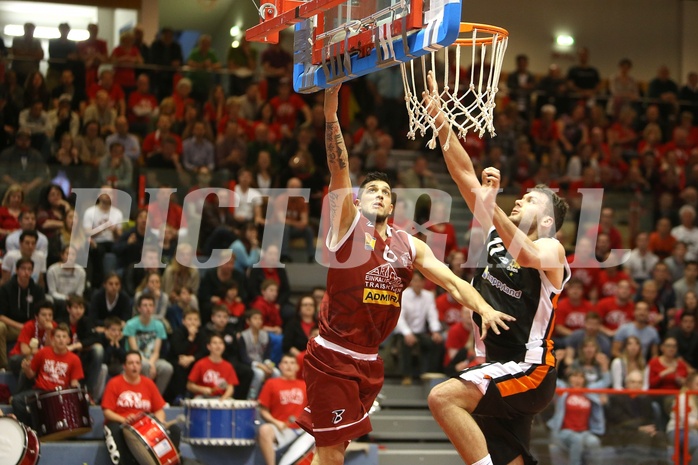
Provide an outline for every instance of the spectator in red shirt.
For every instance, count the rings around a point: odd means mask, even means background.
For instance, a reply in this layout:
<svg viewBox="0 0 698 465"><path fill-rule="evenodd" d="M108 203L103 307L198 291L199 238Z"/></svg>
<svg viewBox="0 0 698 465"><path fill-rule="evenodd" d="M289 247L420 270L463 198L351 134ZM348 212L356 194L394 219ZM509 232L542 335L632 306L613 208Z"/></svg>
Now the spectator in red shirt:
<svg viewBox="0 0 698 465"><path fill-rule="evenodd" d="M633 320L634 312L634 304L632 298L633 292L629 278L618 282L617 288L615 294L600 300L597 305L597 311L601 316L603 320L602 332L608 336L613 337L618 328L623 324Z"/></svg>
<svg viewBox="0 0 698 465"><path fill-rule="evenodd" d="M648 247L649 251L653 253L662 260L670 256L677 241L677 240L671 233L672 225L669 218L664 217L657 220L655 231L650 233Z"/></svg>
<svg viewBox="0 0 698 465"><path fill-rule="evenodd" d="M263 329L271 333L282 334L282 322L280 312L280 307L277 301L279 287L277 282L271 279L267 279L261 283L261 294L251 303L250 307L258 310L262 312L263 320Z"/></svg>
<svg viewBox="0 0 698 465"><path fill-rule="evenodd" d="M575 253L568 257L568 262L570 265L572 279L577 278L584 284L584 294L588 300L595 302L597 299L598 276L600 271L599 264L595 257L591 239L584 237L580 237L575 248Z"/></svg>
<svg viewBox="0 0 698 465"><path fill-rule="evenodd" d="M181 154L183 150L181 138L175 133L171 132L172 122L171 118L166 115L160 115L157 122L157 130L148 134L145 138L142 145L142 154L145 159L149 158L153 154L161 149L162 141L167 137L171 137L175 139L177 145L175 153Z"/></svg>
<svg viewBox="0 0 698 465"><path fill-rule="evenodd" d="M293 131L297 125L299 113L302 113L304 122L310 122L312 117L310 109L303 99L292 91L290 80L287 78L282 78L279 83L278 91L278 95L274 97L269 101L274 111L275 121L283 127L284 125L288 130Z"/></svg>
<svg viewBox="0 0 698 465"><path fill-rule="evenodd" d="M222 335L215 333L210 335L207 345L209 352L209 356L201 359L195 363L188 378L187 386L187 390L197 395L209 397L217 397L222 400L232 398L235 386L239 384L238 378L232 365L222 357L225 349L225 342Z"/></svg>
<svg viewBox="0 0 698 465"><path fill-rule="evenodd" d="M550 152L552 145L559 143L559 133L555 118L556 114L556 107L550 104L546 104L541 107L540 117L535 119L531 125L530 134L533 139L534 145L537 153Z"/></svg>
<svg viewBox="0 0 698 465"><path fill-rule="evenodd" d="M602 233L609 234L611 249L623 249L623 244L621 232L616 227L614 223L614 208L606 207L601 210L599 223L597 227L590 228L586 233L587 237L593 238L594 235L599 235Z"/></svg>
<svg viewBox="0 0 698 465"><path fill-rule="evenodd" d="M150 221L150 226L156 230L167 224L171 226L176 230L182 228L186 228L186 220L183 214L182 206L177 203L171 194L170 186L166 184L161 184L157 192L155 199L148 204L148 217Z"/></svg>
<svg viewBox="0 0 698 465"><path fill-rule="evenodd" d="M560 299L557 306L556 315L555 334L560 337L565 337L571 334L575 330L584 328L584 323L586 314L594 309L593 303L584 298L584 283L578 278L571 278L566 287L566 297Z"/></svg>
<svg viewBox="0 0 698 465"><path fill-rule="evenodd" d="M97 71L102 63L108 63L108 54L106 41L97 37L99 29L97 24L88 24L87 29L90 37L87 40L77 43L77 49L80 59L84 62L85 68L85 80L84 85L87 90L97 81Z"/></svg>
<svg viewBox="0 0 698 465"><path fill-rule="evenodd" d="M25 357L21 363L22 374L28 379L34 380L34 389L27 391L21 392L13 396L12 403L14 413L20 421L26 424L31 424L31 418L27 411L27 400L30 396L54 390L79 387L79 382L84 376L79 357L67 349L70 341L70 330L64 322L53 330L53 336L50 344L35 352L33 356Z"/></svg>
<svg viewBox="0 0 698 465"><path fill-rule="evenodd" d="M121 34L119 45L113 49L111 56L111 61L114 65L114 83L122 88L127 95L131 93L136 86L136 77L135 66L143 63L144 60L140 53L139 48L134 45L135 41L135 37L133 31L127 31Z"/></svg>
<svg viewBox="0 0 698 465"><path fill-rule="evenodd" d="M94 103L98 92L102 90L106 91L109 96L109 101L112 107L117 110L118 115L125 115L126 109L125 94L121 86L114 81L114 73L111 67L107 66L102 66L99 71L99 81L91 85L87 90L88 98Z"/></svg>
<svg viewBox="0 0 698 465"><path fill-rule="evenodd" d="M684 384L688 375L688 366L685 361L678 357L678 344L676 339L672 337L665 338L660 347L661 355L651 358L648 363L649 375L649 385L650 389L680 389Z"/></svg>
<svg viewBox="0 0 698 465"><path fill-rule="evenodd" d="M137 463L125 441L122 426L133 420L143 413L151 413L156 420L164 425L166 421L166 415L164 409L166 404L154 382L146 376L141 376L141 354L136 350L130 350L125 356L123 373L112 378L107 384L101 405L104 413L105 423L104 428L106 445L115 464L133 464ZM167 433L175 448L179 447L181 431L176 423L167 427Z"/></svg>
<svg viewBox="0 0 698 465"><path fill-rule="evenodd" d="M454 359L459 358L462 365L455 364L455 371L459 372L465 369L469 365L472 351L472 340L471 336L472 330L472 310L461 306L460 316L460 320L457 324L453 324L448 330L445 343L445 351L443 364L446 368Z"/></svg>
<svg viewBox="0 0 698 465"><path fill-rule="evenodd" d="M136 89L129 94L127 105L127 117L129 124L129 129L143 138L150 132L152 125L151 121L155 115L158 108L158 102L155 96L150 92L150 79L146 73L139 75L136 81Z"/></svg>
<svg viewBox="0 0 698 465"><path fill-rule="evenodd" d="M14 346L9 355L9 365L12 372L19 377L18 386L18 390L28 389L27 380L24 376L22 368L23 361L28 358L30 359L41 349L46 346L51 346L52 330L56 327L56 323L53 318L54 312L54 308L52 303L48 301L38 302L36 317L24 323Z"/></svg>
<svg viewBox="0 0 698 465"><path fill-rule="evenodd" d="M631 283L631 287L634 293L633 282L631 276L622 270L622 266L617 266L602 268L599 273L598 290L598 295L599 299L616 295L619 283L626 280Z"/></svg>
<svg viewBox="0 0 698 465"><path fill-rule="evenodd" d="M267 380L262 389L259 396L260 415L265 422L259 429L259 443L261 451L267 465L276 465L275 449L286 447L303 432L296 423L307 403L305 382L296 378L299 367L295 358L288 354L283 356L279 365L281 377Z"/></svg>

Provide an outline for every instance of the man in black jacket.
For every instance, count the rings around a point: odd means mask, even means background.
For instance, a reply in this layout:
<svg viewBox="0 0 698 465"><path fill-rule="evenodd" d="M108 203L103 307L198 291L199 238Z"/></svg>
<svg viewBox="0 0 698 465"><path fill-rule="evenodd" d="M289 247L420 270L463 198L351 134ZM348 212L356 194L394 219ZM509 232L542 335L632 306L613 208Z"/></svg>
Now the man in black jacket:
<svg viewBox="0 0 698 465"><path fill-rule="evenodd" d="M16 341L24 323L34 318L37 304L45 299L45 293L31 278L34 266L33 262L29 259L21 258L16 262L16 273L7 283L0 287L0 368L8 368L7 347L8 342Z"/></svg>

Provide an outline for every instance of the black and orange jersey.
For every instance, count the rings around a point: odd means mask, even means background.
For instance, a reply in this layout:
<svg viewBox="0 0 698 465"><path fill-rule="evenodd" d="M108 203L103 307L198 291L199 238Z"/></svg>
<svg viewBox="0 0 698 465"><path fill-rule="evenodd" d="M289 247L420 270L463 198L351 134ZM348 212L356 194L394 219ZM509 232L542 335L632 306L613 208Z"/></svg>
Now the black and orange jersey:
<svg viewBox="0 0 698 465"><path fill-rule="evenodd" d="M510 361L555 366L552 337L554 326L554 311L561 288L555 288L542 270L521 267L509 253L496 230L491 227L473 281L473 285L494 309L515 317L517 321L508 323L510 330L502 331L499 336L490 330L485 341L479 341L481 322L480 317L476 312L473 317L476 334L476 349L479 355L485 356L487 361L504 363ZM563 284L570 278L570 270L566 261Z"/></svg>

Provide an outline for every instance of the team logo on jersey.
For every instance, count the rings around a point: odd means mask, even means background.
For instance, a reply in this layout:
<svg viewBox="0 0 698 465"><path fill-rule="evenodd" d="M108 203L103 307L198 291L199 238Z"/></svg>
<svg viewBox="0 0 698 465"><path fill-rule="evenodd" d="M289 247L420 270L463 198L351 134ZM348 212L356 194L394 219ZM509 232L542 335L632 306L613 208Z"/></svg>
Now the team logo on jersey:
<svg viewBox="0 0 698 465"><path fill-rule="evenodd" d="M365 233L365 250L369 250L373 251L375 249L376 239L369 234L370 233Z"/></svg>
<svg viewBox="0 0 698 465"><path fill-rule="evenodd" d="M518 273L521 266L515 261L517 260L511 260L511 261L507 267L506 266L506 270L512 273Z"/></svg>
<svg viewBox="0 0 698 465"><path fill-rule="evenodd" d="M371 303L381 305L391 305L396 307L400 307L400 301L399 294L386 290L364 289L363 300L364 303Z"/></svg>
<svg viewBox="0 0 698 465"><path fill-rule="evenodd" d="M343 419L343 415L345 411L345 409L340 409L332 411L332 412L334 416L333 421L332 419L333 424L337 424L341 422Z"/></svg>

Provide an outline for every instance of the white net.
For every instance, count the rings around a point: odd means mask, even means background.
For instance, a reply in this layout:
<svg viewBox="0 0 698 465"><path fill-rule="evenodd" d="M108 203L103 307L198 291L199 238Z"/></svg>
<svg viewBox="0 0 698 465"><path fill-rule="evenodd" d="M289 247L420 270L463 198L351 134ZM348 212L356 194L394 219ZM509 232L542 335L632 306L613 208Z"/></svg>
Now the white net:
<svg viewBox="0 0 698 465"><path fill-rule="evenodd" d="M461 36L453 45L400 65L402 73L406 104L409 115L409 127L408 138L415 140L417 135L425 137L430 128L433 132L427 144L430 149L435 148L439 130L430 108L424 102L422 93L427 87L427 73L431 70L439 87L438 95L432 95L446 117L446 121L459 138L464 139L470 131L481 137L487 132L494 136L493 112L496 105L495 101L502 65L508 42L508 33L503 29L491 26L468 23L461 23ZM461 37L465 31L469 37Z"/></svg>

